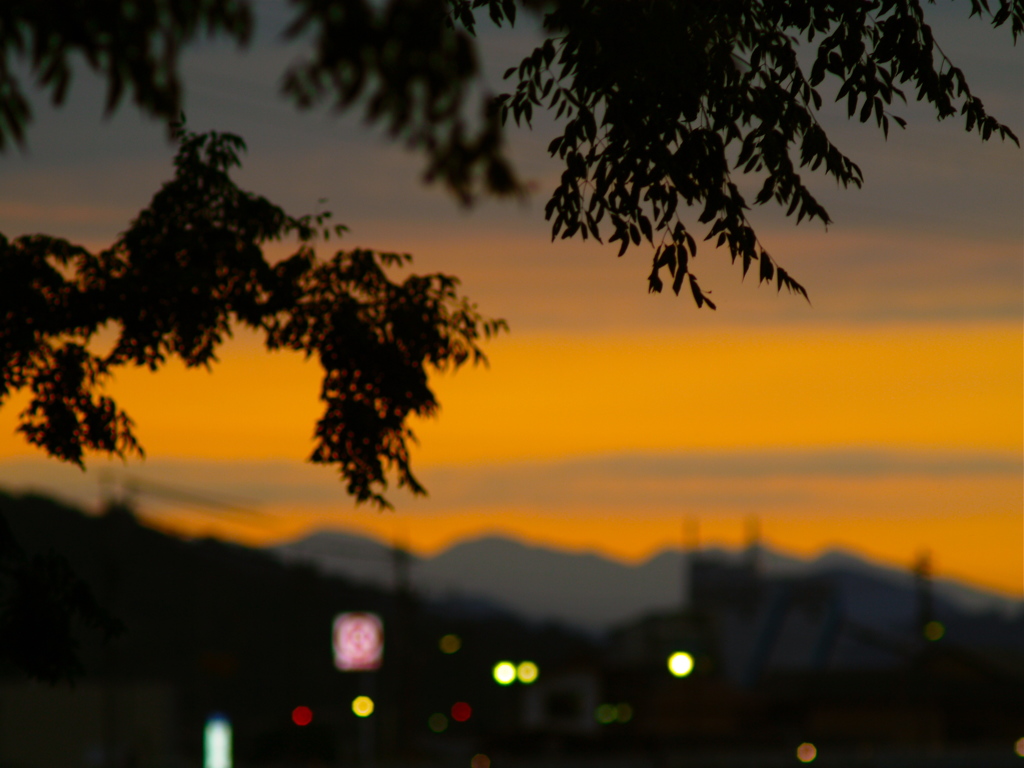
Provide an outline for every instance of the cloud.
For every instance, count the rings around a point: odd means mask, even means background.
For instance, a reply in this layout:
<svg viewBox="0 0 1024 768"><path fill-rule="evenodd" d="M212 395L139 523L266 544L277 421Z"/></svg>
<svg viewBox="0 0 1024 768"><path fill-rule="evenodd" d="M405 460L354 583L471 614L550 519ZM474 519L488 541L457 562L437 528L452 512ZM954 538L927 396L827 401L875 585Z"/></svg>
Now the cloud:
<svg viewBox="0 0 1024 768"><path fill-rule="evenodd" d="M1019 482L1024 476L1024 462L1011 453L860 450L796 450L627 453L549 461L492 463L483 465L427 467L420 475L432 496L416 502L403 491L395 490L392 495L400 509L414 514L438 509L547 508L555 514L560 507L625 508L660 508L698 500L705 506L754 509L806 503L811 494L805 489L820 483L937 482L948 480ZM0 487L21 491L47 492L90 506L104 493L139 492L140 503L192 507L230 506L257 512L264 507L353 507L335 471L301 462L155 459L129 467L114 461L93 460L87 472L46 459L20 458L0 462Z"/></svg>

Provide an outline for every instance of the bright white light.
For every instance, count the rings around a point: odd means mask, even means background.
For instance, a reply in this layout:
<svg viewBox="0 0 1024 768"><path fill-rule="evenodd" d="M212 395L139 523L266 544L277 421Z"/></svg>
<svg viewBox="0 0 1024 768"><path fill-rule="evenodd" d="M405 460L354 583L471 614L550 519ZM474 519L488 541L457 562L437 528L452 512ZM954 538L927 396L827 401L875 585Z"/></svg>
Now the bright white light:
<svg viewBox="0 0 1024 768"><path fill-rule="evenodd" d="M689 653L683 652L676 652L671 655L668 660L668 667L671 673L677 677L686 677L692 672L694 665L693 657Z"/></svg>
<svg viewBox="0 0 1024 768"><path fill-rule="evenodd" d="M373 613L352 612L338 615L333 622L332 641L336 668L343 671L359 671L376 670L381 666L383 651L383 624L379 616Z"/></svg>
<svg viewBox="0 0 1024 768"><path fill-rule="evenodd" d="M516 675L521 683L528 684L535 682L539 674L539 670L536 664L530 661L523 661L518 666L516 670Z"/></svg>
<svg viewBox="0 0 1024 768"><path fill-rule="evenodd" d="M203 747L204 757L203 768L232 768L232 731L230 723L224 715L213 715L207 719L204 730Z"/></svg>
<svg viewBox="0 0 1024 768"><path fill-rule="evenodd" d="M502 685L508 685L515 681L517 675L517 671L515 665L507 661L501 661L494 666L492 673L495 681Z"/></svg>

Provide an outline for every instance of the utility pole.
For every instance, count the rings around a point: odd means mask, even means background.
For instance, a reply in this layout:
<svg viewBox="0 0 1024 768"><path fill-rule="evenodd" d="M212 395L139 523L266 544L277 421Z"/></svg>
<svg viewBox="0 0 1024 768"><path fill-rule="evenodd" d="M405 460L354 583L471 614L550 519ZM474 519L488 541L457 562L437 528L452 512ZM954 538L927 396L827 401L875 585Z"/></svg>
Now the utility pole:
<svg viewBox="0 0 1024 768"><path fill-rule="evenodd" d="M693 584L699 551L699 520L693 516L687 516L683 522L683 551L681 561L681 585L682 589L681 600L683 612L693 609Z"/></svg>

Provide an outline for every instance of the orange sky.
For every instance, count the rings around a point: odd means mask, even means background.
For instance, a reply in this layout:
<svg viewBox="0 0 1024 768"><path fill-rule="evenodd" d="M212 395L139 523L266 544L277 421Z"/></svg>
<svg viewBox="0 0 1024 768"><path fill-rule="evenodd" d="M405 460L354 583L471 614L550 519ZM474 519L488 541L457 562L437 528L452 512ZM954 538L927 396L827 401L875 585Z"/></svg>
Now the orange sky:
<svg viewBox="0 0 1024 768"><path fill-rule="evenodd" d="M827 105L819 117L837 143L862 166L864 189L841 190L812 174L808 183L836 220L828 232L812 225L793 228L777 209L750 213L768 250L810 289L813 305L741 279L724 255L702 247L692 266L720 306L718 312L697 311L686 297L646 294L649 253L619 258L599 244L551 241L542 207L560 169L545 158L551 125L510 135L512 157L539 193L523 205L490 201L463 210L442 190L421 185L422 160L351 120L314 111L299 114L276 97L277 79L292 52L257 40L246 57L213 45L189 55L183 66L191 127L239 132L250 146L238 182L298 215L327 207L352 229L342 244L414 253L416 270L455 273L485 314L507 318L514 332L487 345L492 366L436 380L442 416L416 428L421 440L413 461L431 496L422 500L394 490L394 514L353 507L332 470L303 464L318 411L316 366L284 353L266 355L245 338L229 345L213 374L170 366L159 374L123 371L110 390L134 418L149 459L127 465L96 459L86 474L41 458L13 434L23 395L0 407L0 488L42 490L94 508L101 484L131 477L235 502L260 514L221 518L147 494L139 498L142 511L155 524L192 535L212 533L259 545L326 526L362 531L430 554L462 538L493 533L635 561L681 542L682 519L698 519L703 542L742 545L746 520L756 515L768 544L807 557L840 546L906 568L922 549L932 549L936 572L1024 597L1024 306L1024 176L1018 147L964 136L962 121L943 121L913 103L900 110L910 125L887 138ZM126 109L104 118L102 83L77 74L67 104L58 111L37 98L26 151L0 155L0 230L7 238L40 231L97 247L107 247L170 174L172 151L163 128ZM931 20L945 51L964 65L975 94L1012 125L1024 104L1018 76L1024 50L938 6ZM534 42L520 30L491 44L484 68L496 76Z"/></svg>
<svg viewBox="0 0 1024 768"><path fill-rule="evenodd" d="M463 538L492 532L576 550L594 550L633 562L680 543L682 519L698 519L705 543L742 544L746 518L758 515L767 543L807 557L830 547L849 548L896 565L909 565L921 549L933 550L937 571L1017 595L1022 591L1022 403L1021 328L1003 323L699 331L689 336L511 335L490 344L491 365L435 380L443 407L441 418L416 426L422 442L413 459L431 493L425 500L394 490L395 513L353 508L330 469L301 466L317 411L317 367L287 353L266 355L244 339L231 344L214 374L172 367L157 375L138 370L121 373L111 391L136 419L150 462L107 470L154 479L241 500L265 513L260 519L213 522L209 515L142 499L160 525L191 533L215 532L255 544L272 543L323 526L365 531L387 541L397 536L418 552L432 553ZM0 410L0 450L9 463L33 453L12 435L15 408ZM650 469L663 456L710 460L709 468ZM735 457L746 457L782 457L783 464L751 473ZM259 483L306 489L306 493L267 498ZM282 462L281 477L259 470L260 462ZM854 467L861 454L882 457L865 470ZM628 472L608 474L631 459Z"/></svg>

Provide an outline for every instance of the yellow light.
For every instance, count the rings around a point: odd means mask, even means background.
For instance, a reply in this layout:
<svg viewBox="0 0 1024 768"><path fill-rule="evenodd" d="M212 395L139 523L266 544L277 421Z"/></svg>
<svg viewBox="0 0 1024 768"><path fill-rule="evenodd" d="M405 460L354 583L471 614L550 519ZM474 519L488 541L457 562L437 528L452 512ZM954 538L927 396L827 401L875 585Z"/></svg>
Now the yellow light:
<svg viewBox="0 0 1024 768"><path fill-rule="evenodd" d="M1024 757L1024 738L1019 738L1015 743L1015 752L1019 757Z"/></svg>
<svg viewBox="0 0 1024 768"><path fill-rule="evenodd" d="M813 761L817 756L817 749L812 743L801 743L795 752L799 761L803 763L808 763Z"/></svg>
<svg viewBox="0 0 1024 768"><path fill-rule="evenodd" d="M446 730L448 726L448 719L443 713L433 713L428 719L428 727L435 733L440 733Z"/></svg>
<svg viewBox="0 0 1024 768"><path fill-rule="evenodd" d="M439 645L442 652L446 654L453 654L460 650L462 642L460 637L454 634L446 634L441 639Z"/></svg>
<svg viewBox="0 0 1024 768"><path fill-rule="evenodd" d="M686 677L692 672L694 665L693 657L689 653L683 652L676 652L671 655L668 660L668 667L671 673L676 677Z"/></svg>
<svg viewBox="0 0 1024 768"><path fill-rule="evenodd" d="M536 664L530 661L523 661L518 666L516 670L516 674L520 682L526 684L532 684L538 678L539 670Z"/></svg>
<svg viewBox="0 0 1024 768"><path fill-rule="evenodd" d="M620 703L617 707L617 717L618 721L623 723L628 722L633 718L633 709L631 705L627 703Z"/></svg>
<svg viewBox="0 0 1024 768"><path fill-rule="evenodd" d="M352 703L352 710L355 715L362 718L367 717L373 713L374 709L374 702L369 696L357 696Z"/></svg>
<svg viewBox="0 0 1024 768"><path fill-rule="evenodd" d="M603 724L609 724L613 722L617 719L618 715L617 706L610 704L603 704L598 706L595 715L596 719Z"/></svg>
<svg viewBox="0 0 1024 768"><path fill-rule="evenodd" d="M924 635L928 641L937 641L943 637L945 633L945 627L940 621L929 621L924 627Z"/></svg>
<svg viewBox="0 0 1024 768"><path fill-rule="evenodd" d="M508 685L515 681L517 673L515 665L507 661L501 661L494 666L492 673L495 681L501 685Z"/></svg>

